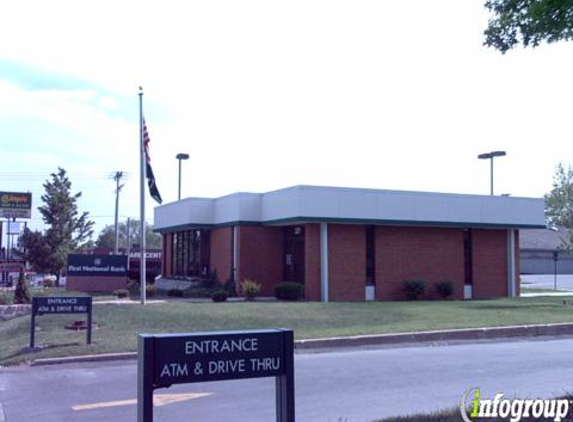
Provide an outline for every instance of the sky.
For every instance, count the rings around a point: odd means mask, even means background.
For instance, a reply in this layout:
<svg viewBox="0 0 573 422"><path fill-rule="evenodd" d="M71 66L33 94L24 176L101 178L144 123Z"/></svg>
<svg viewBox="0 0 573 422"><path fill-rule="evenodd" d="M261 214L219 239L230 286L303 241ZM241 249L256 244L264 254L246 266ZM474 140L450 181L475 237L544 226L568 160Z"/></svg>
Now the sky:
<svg viewBox="0 0 573 422"><path fill-rule="evenodd" d="M214 197L236 192L263 192L299 184L479 194L489 194L489 162L476 159L481 152L507 150L507 156L495 160L495 192L537 198L550 190L557 163L571 164L573 43L562 43L501 53L483 46L488 14L481 1L437 0L388 1L384 0L196 1L20 1L3 4L0 25L0 191L30 191L33 195L32 228L44 228L38 210L44 182L59 166L68 171L75 192L83 192L78 206L96 221L96 235L107 224L112 224L115 204L113 173L122 170L127 176L120 197L120 219L139 217L139 169L138 86L144 87L143 108L150 136L151 162L164 203L177 200L177 152L191 155L182 168L182 197ZM146 221L153 222L154 201L146 195Z"/></svg>

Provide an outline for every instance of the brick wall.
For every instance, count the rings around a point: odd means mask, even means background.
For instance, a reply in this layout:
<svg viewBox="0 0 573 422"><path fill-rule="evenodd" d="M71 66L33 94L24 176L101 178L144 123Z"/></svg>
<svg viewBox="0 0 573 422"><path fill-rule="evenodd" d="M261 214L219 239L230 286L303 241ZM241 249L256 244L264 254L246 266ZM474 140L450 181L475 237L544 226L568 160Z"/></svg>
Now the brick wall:
<svg viewBox="0 0 573 422"><path fill-rule="evenodd" d="M328 224L329 268L329 301L364 301L365 297L366 273L366 229L364 225L352 225Z"/></svg>
<svg viewBox="0 0 573 422"><path fill-rule="evenodd" d="M321 297L320 280L320 224L306 224L305 227L305 299L312 301L320 301Z"/></svg>
<svg viewBox="0 0 573 422"><path fill-rule="evenodd" d="M283 227L277 227L245 226L240 226L238 230L239 259L238 276L238 283L242 282L246 278L251 279L261 284L260 296L274 296L274 287L276 283L282 281L283 265Z"/></svg>
<svg viewBox="0 0 573 422"><path fill-rule="evenodd" d="M210 267L211 271L216 270L221 283L225 283L230 277L232 261L231 260L231 245L232 227L223 227L223 228L212 229L210 236Z"/></svg>
<svg viewBox="0 0 573 422"><path fill-rule="evenodd" d="M385 226L377 226L375 232L375 268L376 300L401 300L406 298L402 290L402 283L406 280L425 280L428 294L424 298L437 298L434 285L438 282L449 281L455 285L454 298L463 298L464 269L463 242L464 237L463 230L452 228L407 227Z"/></svg>
<svg viewBox="0 0 573 422"><path fill-rule="evenodd" d="M507 296L507 230L503 229L474 229L472 233L473 290L474 298L478 299L481 298L502 297Z"/></svg>
<svg viewBox="0 0 573 422"><path fill-rule="evenodd" d="M66 290L69 291L94 292L112 292L115 290L127 288L127 277L76 277L72 276L66 278Z"/></svg>

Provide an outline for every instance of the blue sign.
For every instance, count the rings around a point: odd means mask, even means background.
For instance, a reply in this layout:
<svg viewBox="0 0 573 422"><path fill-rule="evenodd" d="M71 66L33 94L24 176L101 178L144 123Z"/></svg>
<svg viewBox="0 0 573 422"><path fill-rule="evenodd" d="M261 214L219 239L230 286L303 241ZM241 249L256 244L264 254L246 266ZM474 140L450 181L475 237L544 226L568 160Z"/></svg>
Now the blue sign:
<svg viewBox="0 0 573 422"><path fill-rule="evenodd" d="M30 335L30 348L35 348L35 332L36 330L35 323L37 315L52 314L78 314L87 313L87 322L86 343L91 345L92 331L92 297L34 297L32 300L32 309Z"/></svg>
<svg viewBox="0 0 573 422"><path fill-rule="evenodd" d="M78 277L127 277L127 269L128 257L125 255L99 255L77 254L68 254L67 272L67 276Z"/></svg>
<svg viewBox="0 0 573 422"><path fill-rule="evenodd" d="M257 330L246 332L199 333L184 335L154 335L155 342L154 385L159 386L167 386L180 383L188 383L234 379L267 377L283 375L285 362L284 351L284 331L278 330Z"/></svg>
<svg viewBox="0 0 573 422"><path fill-rule="evenodd" d="M282 329L208 332L169 334L140 334L138 348L138 422L153 422L153 390L166 387L176 384L268 377L276 377L276 422L295 422L294 367L294 335L292 330Z"/></svg>

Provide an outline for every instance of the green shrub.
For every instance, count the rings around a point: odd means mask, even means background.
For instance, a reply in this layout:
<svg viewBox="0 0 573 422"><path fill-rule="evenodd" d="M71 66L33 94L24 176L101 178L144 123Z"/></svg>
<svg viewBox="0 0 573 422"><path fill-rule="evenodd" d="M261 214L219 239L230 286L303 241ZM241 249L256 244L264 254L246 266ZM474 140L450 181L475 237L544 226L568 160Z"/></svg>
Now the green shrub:
<svg viewBox="0 0 573 422"><path fill-rule="evenodd" d="M225 290L216 290L211 294L211 298L213 302L223 302L227 301L228 297L228 292Z"/></svg>
<svg viewBox="0 0 573 422"><path fill-rule="evenodd" d="M140 290L139 281L133 279L129 279L127 285L127 290L128 290L130 294L135 296L140 294Z"/></svg>
<svg viewBox="0 0 573 422"><path fill-rule="evenodd" d="M402 289L406 295L409 300L417 300L425 293L426 289L426 285L425 281L421 280L408 280L403 282Z"/></svg>
<svg viewBox="0 0 573 422"><path fill-rule="evenodd" d="M118 298L125 298L129 297L129 291L126 289L118 289L113 292L113 294Z"/></svg>
<svg viewBox="0 0 573 422"><path fill-rule="evenodd" d="M168 289L167 295L171 297L178 297L180 298L184 296L184 291L179 289L174 288L169 290Z"/></svg>
<svg viewBox="0 0 573 422"><path fill-rule="evenodd" d="M13 304L14 299L12 294L8 291L0 291L0 305L9 305Z"/></svg>
<svg viewBox="0 0 573 422"><path fill-rule="evenodd" d="M276 284L274 289L275 297L281 300L289 300L294 301L300 299L302 296L303 290L303 286L301 283L291 282L282 282Z"/></svg>
<svg viewBox="0 0 573 422"><path fill-rule="evenodd" d="M257 297L259 293L261 288L261 284L256 282L253 280L249 279L245 279L241 284L241 290L244 297L248 300L252 300L256 297Z"/></svg>
<svg viewBox="0 0 573 422"><path fill-rule="evenodd" d="M227 280L227 281L223 286L223 290L224 290L228 293L228 297L235 297L236 295L235 281L233 277L232 277Z"/></svg>
<svg viewBox="0 0 573 422"><path fill-rule="evenodd" d="M18 281L15 288L13 300L15 304L29 304L31 301L31 293L28 285L25 280L24 274L22 270L20 270Z"/></svg>
<svg viewBox="0 0 573 422"><path fill-rule="evenodd" d="M453 295L454 291L454 286L452 282L444 281L445 282L440 282L436 284L435 288L437 293L439 294L441 298L446 299Z"/></svg>
<svg viewBox="0 0 573 422"><path fill-rule="evenodd" d="M154 285L152 284L146 284L146 297L153 297L155 294L156 290Z"/></svg>
<svg viewBox="0 0 573 422"><path fill-rule="evenodd" d="M54 287L55 283L55 280L51 277L45 277L43 280L43 287L49 288Z"/></svg>

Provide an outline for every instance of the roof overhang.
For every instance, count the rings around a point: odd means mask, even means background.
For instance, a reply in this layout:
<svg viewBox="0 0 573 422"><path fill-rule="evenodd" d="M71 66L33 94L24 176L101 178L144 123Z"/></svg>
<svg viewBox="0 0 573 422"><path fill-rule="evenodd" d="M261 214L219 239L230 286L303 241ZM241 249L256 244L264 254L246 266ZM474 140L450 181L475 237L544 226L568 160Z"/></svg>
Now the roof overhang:
<svg viewBox="0 0 573 422"><path fill-rule="evenodd" d="M300 224L306 222L321 222L355 224L371 224L424 226L506 228L545 228L544 201L540 198L528 198L382 190L309 186L296 186L263 194L249 193L238 193L218 198L189 198L155 208L154 230L163 233L194 227L216 227L234 225L277 225Z"/></svg>

